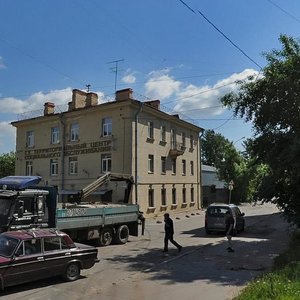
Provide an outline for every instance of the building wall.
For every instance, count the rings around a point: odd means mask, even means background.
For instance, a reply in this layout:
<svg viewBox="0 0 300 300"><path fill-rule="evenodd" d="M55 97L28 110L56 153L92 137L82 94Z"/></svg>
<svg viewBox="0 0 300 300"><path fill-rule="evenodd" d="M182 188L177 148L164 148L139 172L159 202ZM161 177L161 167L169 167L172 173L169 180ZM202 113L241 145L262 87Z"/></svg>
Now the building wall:
<svg viewBox="0 0 300 300"><path fill-rule="evenodd" d="M97 178L101 175L101 155L111 154L111 172L130 174L135 178L136 185L132 192L132 203L137 202L145 213L149 215L158 214L169 211L191 210L200 207L200 146L198 138L201 128L164 113L144 103L126 97L118 101L98 105L94 102L90 106L84 104L84 92L76 90L81 96L76 100L76 92L73 91L73 99L69 106L71 110L65 113L55 114L51 111L40 117L12 123L17 127L16 166L16 175L26 175L26 162L33 162L33 175L39 175L43 177L42 185L57 185L59 190L79 190ZM172 170L172 161L170 153L171 146L171 128L176 131L177 147L180 151L172 158L176 158L176 174ZM102 137L102 118L112 118L112 135ZM70 125L76 122L79 124L79 140L71 142ZM73 175L69 173L69 161L70 157L77 157L78 165L78 173ZM58 127L60 131L58 144L51 144L51 131L52 127ZM50 175L50 159L58 159L58 174L53 176ZM26 136L30 131L34 131L34 147L26 147ZM161 173L161 157L166 157L166 173ZM165 142L161 142L161 125L165 126L166 132ZM149 155L153 155L153 172L149 172ZM166 197L166 203L162 203L161 189L165 189ZM149 122L153 123L153 137L149 137ZM182 143L182 132L185 136L186 147L177 146ZM183 175L182 160L186 160L186 173ZM183 203L182 189L186 189L186 203ZM172 195L176 189L176 204L172 202ZM192 134L195 139L191 148L190 144L190 138ZM153 196L153 204L149 199L149 189ZM193 175L191 175L190 161L193 161ZM194 190L194 199L191 203L191 190Z"/></svg>

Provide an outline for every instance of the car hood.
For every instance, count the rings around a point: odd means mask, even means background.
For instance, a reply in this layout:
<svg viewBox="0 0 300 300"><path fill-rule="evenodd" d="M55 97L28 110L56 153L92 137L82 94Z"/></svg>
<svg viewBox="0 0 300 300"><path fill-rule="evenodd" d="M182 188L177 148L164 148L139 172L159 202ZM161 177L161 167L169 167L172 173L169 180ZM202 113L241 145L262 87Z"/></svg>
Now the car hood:
<svg viewBox="0 0 300 300"><path fill-rule="evenodd" d="M88 245L79 243L74 243L76 247L76 248L81 249L98 249L93 246Z"/></svg>

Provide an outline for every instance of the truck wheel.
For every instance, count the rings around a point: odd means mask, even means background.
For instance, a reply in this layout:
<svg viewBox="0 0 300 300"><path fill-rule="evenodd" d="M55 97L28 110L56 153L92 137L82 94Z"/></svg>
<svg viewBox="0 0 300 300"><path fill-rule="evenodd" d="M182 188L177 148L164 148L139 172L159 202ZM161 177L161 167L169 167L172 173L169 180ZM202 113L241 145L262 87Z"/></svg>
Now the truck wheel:
<svg viewBox="0 0 300 300"><path fill-rule="evenodd" d="M70 263L67 267L67 268L63 277L64 277L65 280L69 281L73 281L77 280L80 276L80 267L78 263Z"/></svg>
<svg viewBox="0 0 300 300"><path fill-rule="evenodd" d="M127 243L129 236L129 229L127 225L121 225L118 229L115 236L115 242L119 244L123 244Z"/></svg>
<svg viewBox="0 0 300 300"><path fill-rule="evenodd" d="M101 231L99 239L99 245L102 246L107 246L111 244L113 237L113 232L111 228L103 228Z"/></svg>

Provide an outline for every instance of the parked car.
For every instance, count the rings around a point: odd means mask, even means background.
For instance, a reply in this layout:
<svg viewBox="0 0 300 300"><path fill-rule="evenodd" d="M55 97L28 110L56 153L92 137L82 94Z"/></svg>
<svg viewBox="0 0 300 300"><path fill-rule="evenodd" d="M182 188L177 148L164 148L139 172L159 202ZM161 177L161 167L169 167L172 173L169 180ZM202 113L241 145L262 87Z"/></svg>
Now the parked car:
<svg viewBox="0 0 300 300"><path fill-rule="evenodd" d="M97 248L91 246L75 243L72 240L68 235L60 231L53 229L30 229L28 230L10 231L0 234L0 288L3 289L5 287L55 276L62 275L68 281L72 281L77 280L80 276L81 269L88 269L94 266L95 263L99 262Z"/></svg>
<svg viewBox="0 0 300 300"><path fill-rule="evenodd" d="M207 234L209 234L214 231L224 232L226 231L225 216L226 212L229 211L232 215L235 221L234 227L236 233L244 231L245 225L244 213L241 212L238 206L231 204L216 203L208 206L205 215L205 229Z"/></svg>

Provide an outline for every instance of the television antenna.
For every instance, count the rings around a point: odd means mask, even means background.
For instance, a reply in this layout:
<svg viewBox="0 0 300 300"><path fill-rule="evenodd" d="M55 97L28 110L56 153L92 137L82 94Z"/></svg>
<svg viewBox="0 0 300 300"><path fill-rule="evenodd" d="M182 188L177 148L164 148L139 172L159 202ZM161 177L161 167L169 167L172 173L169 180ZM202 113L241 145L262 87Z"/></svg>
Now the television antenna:
<svg viewBox="0 0 300 300"><path fill-rule="evenodd" d="M119 68L119 63L124 61L124 59L120 59L118 60L111 61L106 63L109 64L115 64L114 66L109 69L114 73L115 73L115 78L114 85L115 91L116 93L117 83L117 79Z"/></svg>

